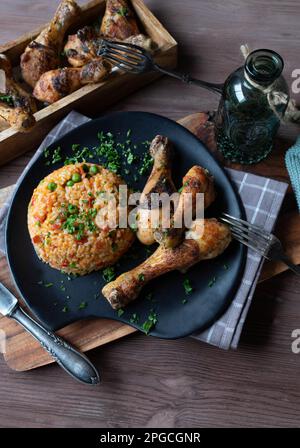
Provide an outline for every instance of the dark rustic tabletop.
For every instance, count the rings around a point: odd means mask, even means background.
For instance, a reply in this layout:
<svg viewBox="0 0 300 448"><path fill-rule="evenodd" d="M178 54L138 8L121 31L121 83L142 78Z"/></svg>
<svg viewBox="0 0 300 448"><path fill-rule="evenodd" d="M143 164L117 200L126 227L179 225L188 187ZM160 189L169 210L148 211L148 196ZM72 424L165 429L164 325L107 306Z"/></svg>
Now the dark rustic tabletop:
<svg viewBox="0 0 300 448"><path fill-rule="evenodd" d="M25 373L11 372L0 355L0 427L158 427L175 427L282 426L286 427L299 426L300 398L300 355L293 354L291 348L291 332L300 326L300 280L291 273L285 273L258 286L244 329L238 350L226 352L188 338L175 341L158 340L138 333L89 353L90 357L102 373L103 383L101 387L92 389L76 383L54 365ZM239 45L246 42L253 48L266 47L278 51L286 61L285 75L290 84L292 70L299 68L299 46L300 36L298 0L163 0L145 0L148 5L180 43L180 66L203 79L220 82L242 62ZM188 87L169 79L162 79L115 105L114 110L146 110L177 119L191 113L214 108L218 102L216 96L194 87ZM11 0L0 2L0 43L4 43L43 24L55 10L58 0ZM31 155L25 155L0 169L0 188L14 183ZM288 126L280 130L282 136L293 141L300 128Z"/></svg>

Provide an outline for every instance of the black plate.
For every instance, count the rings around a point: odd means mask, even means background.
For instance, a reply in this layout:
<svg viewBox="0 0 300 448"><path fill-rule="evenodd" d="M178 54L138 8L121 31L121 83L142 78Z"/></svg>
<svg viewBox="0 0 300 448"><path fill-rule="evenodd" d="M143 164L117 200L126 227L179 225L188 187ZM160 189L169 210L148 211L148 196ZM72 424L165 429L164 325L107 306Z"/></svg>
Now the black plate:
<svg viewBox="0 0 300 448"><path fill-rule="evenodd" d="M245 249L233 242L221 257L201 263L191 268L187 275L174 272L161 277L152 282L142 293L136 302L127 307L124 314L120 316L111 308L100 292L104 284L101 271L70 280L65 275L43 263L37 258L27 230L27 209L33 190L42 178L61 166L62 162L47 167L42 154L26 174L14 196L7 221L6 238L8 260L12 275L19 291L29 308L49 329L56 330L79 319L95 316L119 320L132 325L137 328L144 322L152 309L158 315L158 322L150 334L163 338L178 338L206 328L222 314L231 301L238 286L245 260ZM121 141L125 140L128 129L132 130L130 138L138 147L134 150L138 154L145 153L145 147L141 143L159 134L169 137L175 147L175 156L173 174L176 185L180 187L183 176L192 165L198 164L208 169L215 177L218 199L205 216L217 216L223 211L238 217L243 217L243 210L239 200L224 171L205 147L194 135L178 124L164 117L144 112L123 112L109 115L86 123L57 141L50 149L60 146L64 154L70 155L72 143L90 147L97 145L97 135L99 131L111 132ZM121 260L117 272L121 273L133 267L147 257L145 247L136 242L134 251L137 255L136 260L126 257ZM135 182L133 178L134 165L131 165L131 171L129 175L122 174L126 180L141 190L144 186L147 175ZM182 282L188 276L195 290L186 297ZM134 313L139 317L139 323L129 323ZM147 298L149 291L154 292L152 301ZM86 308L79 309L81 302L87 302ZM90 160L99 163L99 158ZM62 311L66 305L69 311ZM51 287L44 286L53 283Z"/></svg>

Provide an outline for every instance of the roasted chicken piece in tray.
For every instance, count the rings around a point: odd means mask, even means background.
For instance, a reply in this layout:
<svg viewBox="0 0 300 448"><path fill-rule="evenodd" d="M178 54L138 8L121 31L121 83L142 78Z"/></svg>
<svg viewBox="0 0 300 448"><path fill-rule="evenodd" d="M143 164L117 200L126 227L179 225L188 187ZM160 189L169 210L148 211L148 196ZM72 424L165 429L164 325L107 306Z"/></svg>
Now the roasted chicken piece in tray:
<svg viewBox="0 0 300 448"><path fill-rule="evenodd" d="M157 242L164 245L166 247L176 247L182 241L185 228L184 224L184 215L195 218L196 208L197 194L204 194L204 209L208 207L215 199L215 193L213 177L209 173L207 170L199 166L193 166L184 177L178 205L170 221L170 226L164 228L163 223L161 221L159 228L154 230L154 237Z"/></svg>
<svg viewBox="0 0 300 448"><path fill-rule="evenodd" d="M84 66L79 68L69 67L48 71L41 76L36 85L33 93L34 97L43 102L49 103L51 104L59 100L82 87L84 84L98 83L105 79L111 71L111 65L103 59L99 58L91 61Z"/></svg>
<svg viewBox="0 0 300 448"><path fill-rule="evenodd" d="M155 46L152 39L140 33L134 13L125 0L107 0L106 11L102 21L101 29L97 30L94 26L86 26L73 35L69 36L66 44L64 50L70 64L75 67L79 67L85 64L91 60L101 55L101 42L102 38L113 40L121 41L139 46L150 52L155 51Z"/></svg>
<svg viewBox="0 0 300 448"><path fill-rule="evenodd" d="M170 271L177 270L184 272L192 266L201 261L214 258L222 254L229 244L231 240L231 236L229 228L224 224L214 219L207 219L203 220L195 220L190 230L186 232L184 241L178 247L166 249L162 245L144 262L132 270L121 275L115 280L109 283L102 289L102 293L114 309L119 309L124 307L137 298L143 287L153 279Z"/></svg>
<svg viewBox="0 0 300 448"><path fill-rule="evenodd" d="M135 15L127 0L107 0L106 5L106 9L105 14L103 18L100 31L103 36L107 38L112 39L123 41L131 36L134 36L140 34L139 28L136 19Z"/></svg>
<svg viewBox="0 0 300 448"><path fill-rule="evenodd" d="M99 48L101 47L101 39L97 33L94 27L86 26L81 29L75 34L69 36L66 44L64 48L64 51L69 63L74 67L80 67L84 65L89 62L89 61L98 57Z"/></svg>
<svg viewBox="0 0 300 448"><path fill-rule="evenodd" d="M42 74L59 66L60 59L60 55L62 48L64 36L67 30L80 12L80 8L74 0L63 0L58 7L58 8L53 19L47 27L41 32L39 36L26 47L25 51L21 57L21 67L23 78L30 86L34 87Z"/></svg>
<svg viewBox="0 0 300 448"><path fill-rule="evenodd" d="M34 114L37 110L34 98L28 93L14 80L12 67L10 61L4 54L0 54L0 69L1 75L0 96L0 118L6 122L15 129L21 132L27 132L34 126L35 122Z"/></svg>
<svg viewBox="0 0 300 448"><path fill-rule="evenodd" d="M168 138L163 136L158 135L154 139L151 144L149 151L154 160L152 171L145 186L140 199L137 223L137 237L144 245L152 245L155 241L153 224L156 222L159 224L163 211L160 203L151 202L151 196L154 192L158 194L167 193L169 196L177 190L173 182L171 173L172 145Z"/></svg>

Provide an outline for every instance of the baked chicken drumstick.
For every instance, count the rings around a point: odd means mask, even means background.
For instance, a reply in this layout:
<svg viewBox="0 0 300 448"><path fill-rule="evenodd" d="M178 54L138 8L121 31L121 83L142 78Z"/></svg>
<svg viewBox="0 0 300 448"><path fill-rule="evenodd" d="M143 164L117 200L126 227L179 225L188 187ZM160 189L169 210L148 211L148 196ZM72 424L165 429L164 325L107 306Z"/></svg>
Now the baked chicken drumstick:
<svg viewBox="0 0 300 448"><path fill-rule="evenodd" d="M49 71L43 74L38 81L33 92L34 97L43 102L49 103L51 104L59 100L65 96L77 90L86 84L97 83L103 80L110 72L111 66L107 61L100 59L93 60L84 66L79 68L68 67Z"/></svg>
<svg viewBox="0 0 300 448"><path fill-rule="evenodd" d="M47 27L41 32L39 36L28 45L21 57L21 67L23 78L30 86L34 87L42 74L59 66L60 55L62 48L64 36L67 30L73 22L75 18L80 12L80 8L74 0L63 0L58 7L58 8L53 19Z"/></svg>
<svg viewBox="0 0 300 448"><path fill-rule="evenodd" d="M154 237L157 242L168 248L175 247L181 242L184 236L185 227L183 221L184 215L195 218L196 208L197 194L204 193L204 210L215 200L215 191L213 178L206 169L196 165L189 170L184 177L178 205L172 218L169 227L164 228L162 222L159 228L154 230Z"/></svg>
<svg viewBox="0 0 300 448"><path fill-rule="evenodd" d="M35 102L31 95L24 91L20 85L14 80L12 68L10 61L5 55L0 54L0 70L2 73L4 81L3 86L1 86L2 92L0 89L0 117L8 123L12 127L21 132L27 132L34 126L35 120L33 113L37 111ZM1 96L6 98L8 101L1 101Z"/></svg>
<svg viewBox="0 0 300 448"><path fill-rule="evenodd" d="M159 222L162 212L160 205L151 203L151 194L156 193L160 195L163 193L170 195L176 191L176 189L172 179L171 172L172 146L167 137L158 135L154 139L151 144L149 151L154 160L152 171L142 193L140 200L137 224L137 237L144 245L152 245L155 241L153 224L158 220Z"/></svg>
<svg viewBox="0 0 300 448"><path fill-rule="evenodd" d="M186 233L184 241L178 247L166 249L162 245L144 262L132 270L121 275L115 280L109 283L102 289L102 293L114 309L119 309L124 307L129 303L136 299L144 286L153 279L170 271L177 270L185 272L189 268L200 261L217 257L226 249L231 240L231 236L229 228L224 224L219 222L215 219L206 219L204 220L195 220L190 230Z"/></svg>

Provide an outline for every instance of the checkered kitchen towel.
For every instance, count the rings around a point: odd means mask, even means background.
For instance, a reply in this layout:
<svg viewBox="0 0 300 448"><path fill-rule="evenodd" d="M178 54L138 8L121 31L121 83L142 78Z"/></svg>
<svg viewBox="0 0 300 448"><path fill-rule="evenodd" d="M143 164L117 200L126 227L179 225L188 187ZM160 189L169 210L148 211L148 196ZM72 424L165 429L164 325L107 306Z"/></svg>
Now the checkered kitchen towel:
<svg viewBox="0 0 300 448"><path fill-rule="evenodd" d="M242 278L240 287L227 311L214 325L204 332L191 336L224 349L235 348L237 347L241 332L254 292L262 266L262 258L257 254L249 250L248 252L245 270ZM263 226L268 232L272 230L279 212L287 188L287 184L266 178L238 171L228 169L227 172L233 183L236 185L245 208L248 222ZM26 168L18 181L20 183L25 173L41 152L57 139L78 126L90 120L90 119L75 112L72 112L63 120L49 133ZM4 230L6 217L9 206L9 202L4 205L0 212L0 250L5 252L4 237Z"/></svg>

